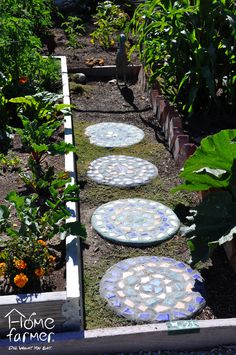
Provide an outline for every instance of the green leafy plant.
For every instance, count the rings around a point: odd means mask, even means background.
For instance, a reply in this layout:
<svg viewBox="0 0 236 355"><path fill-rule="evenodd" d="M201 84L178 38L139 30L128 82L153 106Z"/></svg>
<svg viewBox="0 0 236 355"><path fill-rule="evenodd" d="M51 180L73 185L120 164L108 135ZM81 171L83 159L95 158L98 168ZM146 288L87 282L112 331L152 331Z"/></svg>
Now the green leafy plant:
<svg viewBox="0 0 236 355"><path fill-rule="evenodd" d="M58 234L62 234L62 238L69 234L84 236L84 231L79 222L70 222L66 223L66 219L71 216L69 211L66 207L66 202L71 201L78 202L78 186L69 184L64 189L64 183L60 182L61 189L58 188L58 182L51 187L51 198L42 200L37 194L32 194L29 196L21 196L14 191L11 192L7 195L6 200L10 204L10 208L0 204L0 231L6 233L8 237L15 238L15 237L29 240L32 238L47 240L51 239ZM11 222L11 213L15 213L15 209L17 216L17 222Z"/></svg>
<svg viewBox="0 0 236 355"><path fill-rule="evenodd" d="M98 41L101 46L106 49L114 46L116 38L121 31L125 31L128 23L129 17L121 8L120 6L115 4L111 1L105 1L99 3L96 9L96 13L94 17L96 28L91 34L92 39L91 40L92 44L96 42L94 41Z"/></svg>
<svg viewBox="0 0 236 355"><path fill-rule="evenodd" d="M36 68L35 67L35 61L38 63L40 59L40 55L38 52L41 46L41 40L32 33L31 24L30 20L7 15L1 18L0 27L0 31L3 35L0 40L0 54L2 59L0 65L0 69L5 75L10 74L14 83L18 83L19 78L23 76L28 76L30 80ZM30 74L30 67L31 69L31 75Z"/></svg>
<svg viewBox="0 0 236 355"><path fill-rule="evenodd" d="M209 258L216 247L232 240L236 235L236 161L235 159L231 172L231 178L226 189L219 191L214 191L206 195L200 204L191 210L191 215L188 217L189 221L189 226L182 229L182 234L188 238L187 242L191 253L191 263L194 265L200 261L205 261Z"/></svg>
<svg viewBox="0 0 236 355"><path fill-rule="evenodd" d="M52 13L57 10L53 1L54 0L33 0L29 1L7 0L2 0L0 4L0 13L3 15L9 15L30 20L32 28L35 34L40 35L47 29L52 26Z"/></svg>
<svg viewBox="0 0 236 355"><path fill-rule="evenodd" d="M60 65L60 61L52 57L48 56L47 58L40 56L37 64L37 68L33 68L33 72L34 74L32 78L32 85L33 83L35 90L33 90L35 91L28 94L32 94L36 92L40 92L43 90L54 90L58 90L58 88L61 88ZM16 95L19 96L21 95Z"/></svg>
<svg viewBox="0 0 236 355"><path fill-rule="evenodd" d="M63 95L45 91L29 96L21 97L17 97L10 100L11 103L19 104L19 116L28 116L32 121L37 120L39 125L43 123L60 121L59 122L61 125L63 118L59 119L58 115L59 113L68 114L71 107L70 105L58 103L58 101L62 99Z"/></svg>
<svg viewBox="0 0 236 355"><path fill-rule="evenodd" d="M48 16L50 9L50 4L43 0L36 0L28 2L18 2L14 0L4 1L0 5L0 31L1 35L0 44L0 55L1 59L0 66L0 70L7 78L11 77L11 85L8 85L5 91L6 98L16 97L25 94L31 94L37 90L42 90L43 85L50 83L59 78L59 73L54 61L49 58L43 58L40 53L42 45L38 32L45 33L46 27L50 25L51 21ZM26 89L26 86L21 85L20 81L22 77L26 77L28 86L34 87L34 91L22 92L21 89Z"/></svg>
<svg viewBox="0 0 236 355"><path fill-rule="evenodd" d="M173 190L202 191L206 190L208 191L199 205L190 210L191 214L188 218L189 222L189 226L182 228L183 233L188 239L188 245L190 249L192 258L192 264L208 259L217 245L221 245L228 241L232 240L236 233L236 130L224 130L214 135L204 138L194 154L187 160L183 169L179 176L184 179L184 183Z"/></svg>
<svg viewBox="0 0 236 355"><path fill-rule="evenodd" d="M158 78L159 83L165 95L171 102L176 104L179 110L187 116L199 113L205 114L211 112L217 112L220 116L226 112L235 112L235 97L236 93L235 88L236 79L235 66L236 61L235 50L236 29L235 4L233 0L187 0L183 1L165 0L149 0L138 7L131 22L131 28L138 41L137 47L142 61L143 61L152 81Z"/></svg>
<svg viewBox="0 0 236 355"><path fill-rule="evenodd" d="M200 145L193 154L185 163L184 167L180 173L180 177L184 180L183 184L175 188L174 191L180 190L197 191L207 190L211 188L227 188L227 187L232 176L232 169L233 163L236 157L236 130L223 130L218 133L202 139Z"/></svg>
<svg viewBox="0 0 236 355"><path fill-rule="evenodd" d="M81 47L81 45L79 42L79 37L84 34L85 34L85 27L83 23L81 18L74 16L68 16L68 17L66 21L62 23L62 27L63 27L68 39L68 45L74 48Z"/></svg>
<svg viewBox="0 0 236 355"><path fill-rule="evenodd" d="M22 178L27 185L32 188L38 193L51 183L55 177L53 167L48 166L46 159L49 155L63 155L76 150L72 144L66 143L62 140L54 141L53 138L55 134L61 126L64 120L63 116L57 115L60 113L69 113L70 105L61 104L57 102L61 96L46 92L44 92L29 96L11 99L10 102L15 103L20 105L19 112L19 116L23 127L14 129L20 136L24 147L30 154L28 161L28 165L32 174L22 174Z"/></svg>

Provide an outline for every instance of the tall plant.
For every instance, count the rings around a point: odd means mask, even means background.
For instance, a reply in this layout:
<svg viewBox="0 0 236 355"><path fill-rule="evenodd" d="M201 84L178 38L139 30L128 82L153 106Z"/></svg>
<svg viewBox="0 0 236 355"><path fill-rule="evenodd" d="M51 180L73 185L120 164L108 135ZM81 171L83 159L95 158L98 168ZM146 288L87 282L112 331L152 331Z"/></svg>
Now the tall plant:
<svg viewBox="0 0 236 355"><path fill-rule="evenodd" d="M6 74L11 74L14 83L17 83L20 77L24 75L29 76L29 67L34 68L34 61L39 62L39 54L38 52L41 46L41 42L32 32L31 23L29 19L20 19L16 17L8 15L1 17L0 28L1 35L0 44L0 58L1 56L0 70Z"/></svg>
<svg viewBox="0 0 236 355"><path fill-rule="evenodd" d="M59 74L57 66L52 63L50 59L43 58L40 54L41 45L42 47L40 36L46 32L48 27L52 25L51 14L51 5L44 0L25 1L7 0L3 0L0 4L0 31L1 35L0 42L0 69L6 76L11 78L12 85L5 88L5 95L9 98L24 94L17 89L21 89L18 84L22 77L27 78L28 83L32 83L35 89L41 89L46 82L49 82L49 76L51 81L59 79Z"/></svg>
<svg viewBox="0 0 236 355"><path fill-rule="evenodd" d="M234 113L236 109L236 74L235 70L236 58L235 54L236 44L236 15L235 4L233 0L186 0L182 1L166 0L148 0L137 8L131 23L132 32L138 37L138 47L140 55L151 75L151 80L158 79L164 93L170 101L176 103L180 111L189 115L198 112L203 112L213 110L227 110Z"/></svg>
<svg viewBox="0 0 236 355"><path fill-rule="evenodd" d="M45 30L52 26L52 11L55 10L54 0L32 0L28 1L24 0L1 0L0 7L0 12L3 16L8 15L16 17L20 19L26 19L30 20L32 29L34 33L38 35L42 35Z"/></svg>

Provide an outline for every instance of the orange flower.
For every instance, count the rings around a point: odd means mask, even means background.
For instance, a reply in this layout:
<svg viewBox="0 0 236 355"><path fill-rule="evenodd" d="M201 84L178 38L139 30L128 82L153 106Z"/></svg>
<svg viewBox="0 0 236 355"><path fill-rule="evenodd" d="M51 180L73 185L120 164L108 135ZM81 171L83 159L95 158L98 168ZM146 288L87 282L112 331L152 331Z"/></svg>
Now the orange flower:
<svg viewBox="0 0 236 355"><path fill-rule="evenodd" d="M23 273L19 273L21 274L17 274L14 278L14 282L17 287L22 288L25 286L28 281L28 277Z"/></svg>
<svg viewBox="0 0 236 355"><path fill-rule="evenodd" d="M6 268L6 263L5 262L1 262L0 265L0 276L4 276L4 275Z"/></svg>
<svg viewBox="0 0 236 355"><path fill-rule="evenodd" d="M22 270L26 268L27 267L27 263L23 260L19 259L14 259L13 262L15 267L18 269Z"/></svg>
<svg viewBox="0 0 236 355"><path fill-rule="evenodd" d="M56 259L57 258L52 255L48 255L50 256L48 258L49 262L54 263Z"/></svg>
<svg viewBox="0 0 236 355"><path fill-rule="evenodd" d="M18 83L21 85L23 85L27 83L28 82L28 78L25 76L23 76L19 78Z"/></svg>
<svg viewBox="0 0 236 355"><path fill-rule="evenodd" d="M36 276L40 277L44 276L45 272L46 271L42 268L36 268L38 269L34 269L36 270L34 271L36 275Z"/></svg>
<svg viewBox="0 0 236 355"><path fill-rule="evenodd" d="M44 247L46 247L46 242L41 239L39 239L38 242L39 243Z"/></svg>

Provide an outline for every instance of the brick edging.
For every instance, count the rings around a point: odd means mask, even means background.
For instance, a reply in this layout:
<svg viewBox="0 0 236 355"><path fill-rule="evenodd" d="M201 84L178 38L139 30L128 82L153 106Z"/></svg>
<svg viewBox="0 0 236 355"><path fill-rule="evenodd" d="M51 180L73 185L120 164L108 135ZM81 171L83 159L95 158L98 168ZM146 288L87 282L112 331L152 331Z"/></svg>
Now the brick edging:
<svg viewBox="0 0 236 355"><path fill-rule="evenodd" d="M147 81L147 77L142 66L139 73L139 83L144 91L148 92L154 115L155 115L156 121L161 128L163 132L169 149L172 154L175 161L177 165L181 168L184 164L188 157L192 155L197 148L195 144L191 143L189 137L183 129L182 122L181 118L179 114L169 102L167 101L158 88L154 88L148 89Z"/></svg>
<svg viewBox="0 0 236 355"><path fill-rule="evenodd" d="M147 77L142 66L139 73L139 82L143 90L149 93L151 103L154 115L158 124L161 128L165 136L166 141L169 148L178 167L182 168L185 162L195 151L197 147L196 145L190 142L189 136L184 132L181 118L177 111L169 103L161 93L159 89L155 87L148 89L147 81ZM230 241L224 244L224 248L226 255L233 270L236 274L236 237ZM203 197L212 191L199 191L198 194L199 202L202 201Z"/></svg>

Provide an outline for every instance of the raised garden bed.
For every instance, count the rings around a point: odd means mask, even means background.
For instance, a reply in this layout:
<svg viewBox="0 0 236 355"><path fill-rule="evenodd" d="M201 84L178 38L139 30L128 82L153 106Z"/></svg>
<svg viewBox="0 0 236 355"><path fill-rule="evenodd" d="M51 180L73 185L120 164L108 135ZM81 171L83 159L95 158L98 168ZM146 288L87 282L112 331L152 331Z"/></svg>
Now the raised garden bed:
<svg viewBox="0 0 236 355"><path fill-rule="evenodd" d="M44 322L48 318L52 319L51 324L53 332L64 331L70 329L80 329L81 320L80 289L81 288L79 274L81 269L80 262L80 244L76 236L69 235L66 239L65 247L66 249L66 263L65 274L66 272L64 291L24 294L0 296L0 300L1 330L1 336L4 337L9 332L10 320L16 318L36 320L41 318ZM61 62L61 68L64 103L70 104L66 57L57 57ZM74 159L74 154L71 152L65 156L65 169L70 175L72 183L76 183L76 175ZM65 130L65 143L73 143L72 117L68 114L65 118L64 132ZM71 216L66 222L73 222L78 220L78 210L75 202L67 202L67 208L71 211ZM35 331L42 326L35 323L31 329ZM24 328L19 331L24 331Z"/></svg>

